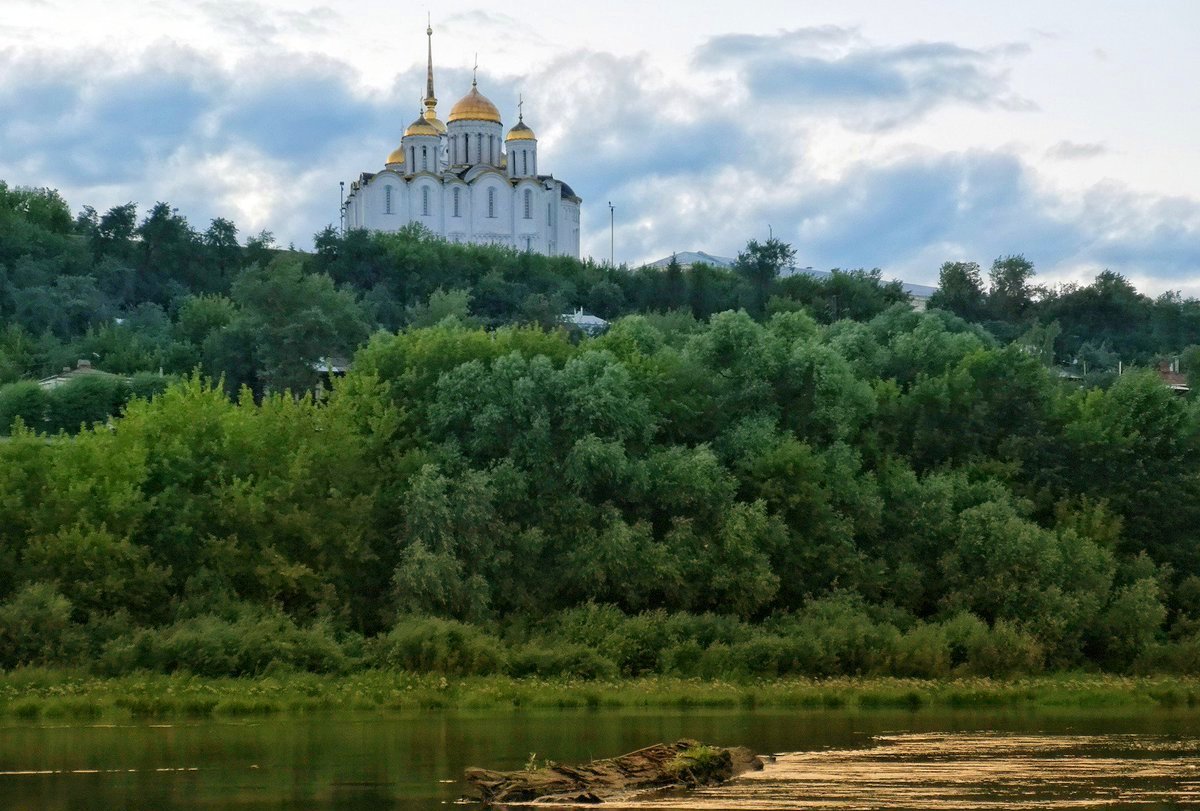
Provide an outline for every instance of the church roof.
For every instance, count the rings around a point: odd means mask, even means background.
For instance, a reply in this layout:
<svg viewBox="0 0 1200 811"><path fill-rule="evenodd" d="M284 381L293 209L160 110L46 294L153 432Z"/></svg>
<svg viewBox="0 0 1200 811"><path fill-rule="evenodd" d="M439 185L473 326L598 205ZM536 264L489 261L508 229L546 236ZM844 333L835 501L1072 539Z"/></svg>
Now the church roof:
<svg viewBox="0 0 1200 811"><path fill-rule="evenodd" d="M447 123L451 123L461 120L474 120L501 123L501 118L498 108L488 99L479 92L474 81L470 91L452 107Z"/></svg>
<svg viewBox="0 0 1200 811"><path fill-rule="evenodd" d="M506 137L506 142L518 141L522 140L537 141L536 137L532 129L524 123L522 119L510 130Z"/></svg>
<svg viewBox="0 0 1200 811"><path fill-rule="evenodd" d="M436 127L422 115L405 129L404 137L417 136L431 136L438 137L440 134Z"/></svg>

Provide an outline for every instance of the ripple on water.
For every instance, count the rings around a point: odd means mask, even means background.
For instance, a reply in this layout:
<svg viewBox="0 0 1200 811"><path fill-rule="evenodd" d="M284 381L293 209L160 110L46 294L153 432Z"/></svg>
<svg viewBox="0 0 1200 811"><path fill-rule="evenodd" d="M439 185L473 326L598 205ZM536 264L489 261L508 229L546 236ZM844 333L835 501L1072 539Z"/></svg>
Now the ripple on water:
<svg viewBox="0 0 1200 811"><path fill-rule="evenodd" d="M882 809L1129 809L1192 807L1200 803L1200 774L1196 766L1200 740L1137 735L1081 736L932 733L875 736L870 746L860 749L783 754L761 772L752 773L722 786L680 794L661 794L607 805L613 809L692 809L712 811L757 811L837 809L847 811Z"/></svg>

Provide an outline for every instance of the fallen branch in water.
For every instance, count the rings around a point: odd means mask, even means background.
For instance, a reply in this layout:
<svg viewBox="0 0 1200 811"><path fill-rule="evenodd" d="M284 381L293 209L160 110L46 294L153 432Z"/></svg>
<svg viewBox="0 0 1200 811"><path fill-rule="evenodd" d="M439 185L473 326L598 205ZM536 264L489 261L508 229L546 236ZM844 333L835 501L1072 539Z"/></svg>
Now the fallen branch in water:
<svg viewBox="0 0 1200 811"><path fill-rule="evenodd" d="M661 743L614 758L598 760L577 767L555 764L538 769L504 772L468 767L464 776L479 794L477 798L486 803L506 803L525 802L593 804L636 791L674 786L694 787L721 783L747 771L763 769L763 760L745 747L710 747L693 740L684 739L671 743Z"/></svg>

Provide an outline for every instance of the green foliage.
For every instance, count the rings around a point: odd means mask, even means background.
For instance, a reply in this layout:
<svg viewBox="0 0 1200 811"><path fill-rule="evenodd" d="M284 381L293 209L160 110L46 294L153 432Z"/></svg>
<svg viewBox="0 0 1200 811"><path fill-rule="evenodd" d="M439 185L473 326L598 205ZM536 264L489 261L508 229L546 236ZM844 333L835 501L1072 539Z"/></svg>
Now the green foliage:
<svg viewBox="0 0 1200 811"><path fill-rule="evenodd" d="M21 381L0 386L0 435L9 435L14 424L18 420L29 429L37 431L47 430L46 421L50 398L47 392L34 381Z"/></svg>
<svg viewBox="0 0 1200 811"><path fill-rule="evenodd" d="M505 666L503 649L499 641L479 629L453 621L433 618L406 617L401 619L390 631L374 640L370 655L371 662L377 666L450 675L480 675L502 672Z"/></svg>
<svg viewBox="0 0 1200 811"><path fill-rule="evenodd" d="M51 390L48 399L46 427L49 432L63 431L72 433L96 423L101 423L118 414L131 395L127 382L118 377L97 374L77 377Z"/></svg>
<svg viewBox="0 0 1200 811"><path fill-rule="evenodd" d="M70 602L50 585L43 583L31 583L0 605L0 667L7 669L23 665L64 664L73 662L82 648L83 634L71 621L72 607Z"/></svg>
<svg viewBox="0 0 1200 811"><path fill-rule="evenodd" d="M234 224L217 219L201 234L166 203L140 217L132 203L64 223L55 194L2 188L0 264L0 426L13 434L0 443L0 592L4 665L77 662L115 674L141 669L224 675L373 668L594 680L668 673L689 677L1012 676L1059 668L1192 669L1199 632L1199 401L1174 394L1151 372L1124 373L1097 389L1061 379L1051 364L1083 359L1091 373L1127 356L1200 344L1196 304L1169 296L1150 302L1112 273L1083 289L1040 290L1020 255L996 260L986 292L977 264L947 263L934 309L922 314L878 270L781 275L793 258L789 245L751 242L732 272L700 265L631 271L489 247L453 245L414 228L395 235L322 231L311 256L276 249L266 232L239 246ZM568 335L558 318L577 305L614 320L602 338ZM46 392L29 380L83 357L102 370ZM323 359L354 357L350 373L316 387Z"/></svg>

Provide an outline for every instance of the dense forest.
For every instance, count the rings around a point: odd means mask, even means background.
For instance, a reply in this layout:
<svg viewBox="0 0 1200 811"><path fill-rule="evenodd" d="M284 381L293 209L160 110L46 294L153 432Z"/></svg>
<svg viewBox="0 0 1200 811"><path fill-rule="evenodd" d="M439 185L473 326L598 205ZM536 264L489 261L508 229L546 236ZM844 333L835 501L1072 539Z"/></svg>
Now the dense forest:
<svg viewBox="0 0 1200 811"><path fill-rule="evenodd" d="M360 667L586 678L665 673L689 676L1018 674L1058 669L1200 672L1200 411L1147 370L1106 375L1105 357L1148 365L1200 343L1200 303L1171 296L1148 299L1108 272L1087 287L1038 289L1024 257L998 258L985 287L977 264L947 263L931 310L915 313L899 286L874 271L837 272L829 279L781 275L794 253L776 240L749 243L732 271L706 267L629 270L489 248L448 245L416 230L395 235L318 233L311 255L276 248L266 232L241 243L233 224L217 219L201 234L164 203L139 220L132 205L74 216L55 192L0 188L0 420L11 435L0 443L0 668L55 664L111 674L150 670L233 676L288 669L338 672ZM31 381L82 359L119 376L76 381L47 393ZM614 320L607 333L591 339L564 329L557 316L576 306ZM350 373L313 397L321 357L354 357ZM1101 377L1062 376L1084 356Z"/></svg>

